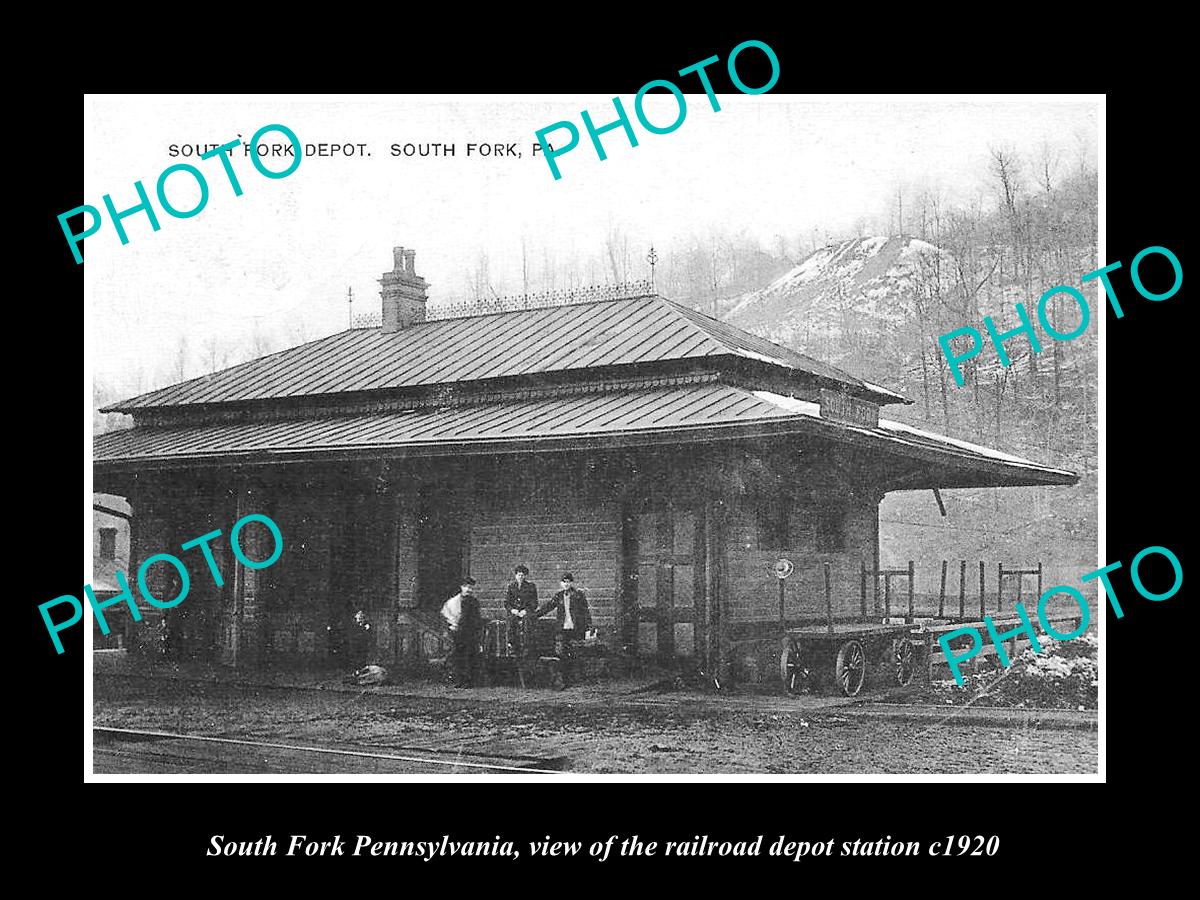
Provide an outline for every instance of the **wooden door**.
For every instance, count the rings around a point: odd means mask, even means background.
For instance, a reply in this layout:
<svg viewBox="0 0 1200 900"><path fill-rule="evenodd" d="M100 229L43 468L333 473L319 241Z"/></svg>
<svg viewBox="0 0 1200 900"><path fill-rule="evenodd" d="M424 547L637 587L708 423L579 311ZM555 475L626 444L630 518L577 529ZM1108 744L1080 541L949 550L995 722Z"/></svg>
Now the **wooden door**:
<svg viewBox="0 0 1200 900"><path fill-rule="evenodd" d="M694 656L704 659L706 647L706 593L704 539L704 516L693 509L675 504L651 501L640 510L628 509L625 516L623 541L626 573L623 579L624 639L637 654L666 660L678 656Z"/></svg>

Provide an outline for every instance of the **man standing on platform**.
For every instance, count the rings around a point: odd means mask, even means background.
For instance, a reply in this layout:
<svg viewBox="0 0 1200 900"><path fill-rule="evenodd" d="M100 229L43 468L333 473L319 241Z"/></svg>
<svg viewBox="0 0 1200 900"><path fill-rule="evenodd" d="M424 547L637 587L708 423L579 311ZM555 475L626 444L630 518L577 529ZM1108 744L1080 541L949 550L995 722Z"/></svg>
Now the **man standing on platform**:
<svg viewBox="0 0 1200 900"><path fill-rule="evenodd" d="M549 601L537 610L536 616L541 617L552 610L556 611L561 629L561 653L563 678L565 683L570 683L573 666L575 642L584 638L591 628L590 613L586 597L583 592L575 588L572 572L565 572L561 580L561 590L555 593Z"/></svg>
<svg viewBox="0 0 1200 900"><path fill-rule="evenodd" d="M478 662L480 635L482 620L478 599L474 595L475 578L463 576L459 593L445 602L440 613L449 627L452 644L450 660L455 686L462 688L473 686Z"/></svg>
<svg viewBox="0 0 1200 900"><path fill-rule="evenodd" d="M529 579L529 569L523 564L518 564L514 569L514 580L509 583L504 603L509 614L508 629L508 639L514 656L521 660L531 653L532 645L529 635L532 619L538 612L538 596L536 584Z"/></svg>
<svg viewBox="0 0 1200 900"><path fill-rule="evenodd" d="M370 621L364 609L358 609L354 614L348 637L349 651L349 665L356 671L377 661L373 658L375 654L375 638Z"/></svg>

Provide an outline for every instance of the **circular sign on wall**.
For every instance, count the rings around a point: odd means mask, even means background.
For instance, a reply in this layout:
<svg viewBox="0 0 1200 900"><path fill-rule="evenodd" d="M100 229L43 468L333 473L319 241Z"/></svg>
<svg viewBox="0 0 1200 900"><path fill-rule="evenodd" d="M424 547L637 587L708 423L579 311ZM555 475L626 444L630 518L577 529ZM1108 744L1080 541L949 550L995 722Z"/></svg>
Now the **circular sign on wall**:
<svg viewBox="0 0 1200 900"><path fill-rule="evenodd" d="M773 571L777 578L782 579L786 579L794 570L794 565L788 558L781 558L773 565Z"/></svg>

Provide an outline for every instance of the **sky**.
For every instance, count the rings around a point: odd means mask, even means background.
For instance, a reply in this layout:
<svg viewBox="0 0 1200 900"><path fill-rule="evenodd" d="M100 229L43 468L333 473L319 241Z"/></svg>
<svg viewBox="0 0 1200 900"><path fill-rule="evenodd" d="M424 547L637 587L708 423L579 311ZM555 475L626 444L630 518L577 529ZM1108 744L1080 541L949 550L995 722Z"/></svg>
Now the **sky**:
<svg viewBox="0 0 1200 900"><path fill-rule="evenodd" d="M203 372L203 348L213 341L237 342L259 330L289 344L339 331L347 325L347 289L355 293L355 313L378 312L379 275L392 267L392 246L412 247L433 303L465 298L468 275L483 253L500 292L520 292L522 243L535 273L547 255L560 260L596 253L614 228L630 236L632 246L664 245L716 228L757 238L770 250L778 234L790 239L818 230L838 233L862 218L879 218L897 185L936 182L956 201L984 195L989 146L1005 145L1030 158L1048 143L1068 160L1096 161L1098 114L1095 100L915 101L718 94L719 113L700 95L686 95L688 113L677 131L663 135L649 134L634 117L632 97L622 97L640 144L632 148L620 128L601 136L609 158L600 162L580 121L585 108L598 126L616 118L611 96L454 97L87 96L85 104L85 203L103 209L107 193L118 211L137 204L134 182L141 179L160 219L157 233L142 212L123 219L130 242L123 246L109 217L84 244L88 359L94 380L123 397L169 382L182 340L193 357L185 374ZM244 193L235 197L219 160L170 155L170 146L223 144L275 122L288 126L302 143L354 144L353 156L305 157L291 175L274 180L260 175L240 148L230 160ZM180 162L197 166L210 188L206 208L188 219L164 214L154 191L161 171ZM560 181L532 150L535 132L565 119L581 130L580 145L558 158ZM191 175L181 171L166 181L168 199L180 210L194 206L200 194ZM651 122L667 124L678 115L673 97L650 94L644 111ZM393 156L391 146L455 144L455 155ZM514 144L519 157L469 153L468 144ZM289 161L267 158L263 165L281 170ZM560 147L565 130L548 136ZM262 141L285 142L276 132Z"/></svg>

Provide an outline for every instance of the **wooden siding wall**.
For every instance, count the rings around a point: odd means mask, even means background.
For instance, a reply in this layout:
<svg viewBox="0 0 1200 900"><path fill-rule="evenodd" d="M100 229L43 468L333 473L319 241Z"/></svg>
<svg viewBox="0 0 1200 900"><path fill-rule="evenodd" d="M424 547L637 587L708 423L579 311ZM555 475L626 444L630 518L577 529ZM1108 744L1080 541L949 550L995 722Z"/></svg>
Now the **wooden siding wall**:
<svg viewBox="0 0 1200 900"><path fill-rule="evenodd" d="M285 558L263 573L276 572L270 593L272 608L268 649L271 660L281 663L319 661L347 669L367 661L387 664L407 651L405 631L396 625L399 612L416 606L417 499L406 480L381 478L378 471L342 469L332 478L313 477L296 484L278 486L288 497L278 504L276 521L285 537ZM358 630L352 619L356 610L364 610L371 626L363 648L352 645ZM364 659L355 658L356 651L366 654Z"/></svg>
<svg viewBox="0 0 1200 900"><path fill-rule="evenodd" d="M786 556L796 569L784 583L784 607L786 620L822 621L826 618L823 564L830 562L833 616L846 620L859 615L862 565L872 567L878 535L878 506L881 495L870 488L863 463L833 453L797 454L747 452L737 457L735 473L726 481L730 497L724 545L727 553L724 599L731 629L737 636L748 622L779 622L779 583L772 570L775 561ZM777 547L760 531L759 510L774 505L787 505L787 534L777 536ZM839 518L842 540L837 548L821 545L822 521Z"/></svg>
<svg viewBox="0 0 1200 900"><path fill-rule="evenodd" d="M370 653L384 665L440 652L437 610L444 595L421 583L422 489L465 525L464 565L475 578L485 617L503 616L502 598L515 563L526 563L544 601L557 589L561 572L571 570L588 597L595 625L610 648L631 644L641 653L727 657L724 644L758 623L778 627L778 583L770 568L783 555L798 568L784 584L788 620L824 620L823 561L832 562L834 617L852 618L858 615L861 565L872 565L878 532L878 496L864 485L873 477L861 461L825 451L755 445L716 446L686 453L532 454L520 459L477 457L431 466L381 463L284 468L265 473L210 471L139 478L127 494L133 506L131 579L136 593L136 566L151 553L173 552L189 565L193 591L182 614L192 654L219 662L250 665L325 664L346 668L353 611L364 608L372 624ZM248 577L228 549L229 531L237 516L262 511L279 523L286 547L278 564ZM786 548L762 548L756 511L765 499L786 497L789 508ZM831 506L845 510L843 548L831 553L818 548L818 511ZM212 544L227 585L216 589L201 553L180 551L178 545L219 527L223 536ZM166 565L151 571L151 587L165 593ZM156 639L151 622L132 628L142 642ZM707 603L714 592L722 598L719 608ZM139 604L148 620L160 615ZM128 616L113 606L114 619Z"/></svg>
<svg viewBox="0 0 1200 900"><path fill-rule="evenodd" d="M165 620L187 648L188 655L220 662L234 662L236 642L243 639L243 631L235 625L232 609L234 595L232 556L228 542L236 500L233 490L200 479L180 481L142 477L134 482L138 490L129 492L132 512L129 561L125 574L143 619L140 623L133 622L124 603L105 610L111 630L129 635L128 646L155 654L161 647ZM139 590L136 573L147 558L160 553L172 554L186 565L190 583L189 592L184 602L166 611L146 603ZM147 569L147 585L154 596L168 600L178 592L173 566L163 561ZM225 584L217 588L209 567L198 547L184 552L180 545L218 529L222 536L208 543Z"/></svg>
<svg viewBox="0 0 1200 900"><path fill-rule="evenodd" d="M287 498L276 503L277 513L273 517L284 538L284 554L276 564L263 573L275 571L271 593L267 645L270 656L281 662L300 659L325 658L330 655L334 636L331 627L331 596L338 591L334 556L335 544L341 536L335 527L341 518L343 501L319 483L305 483L300 490L290 490Z"/></svg>
<svg viewBox="0 0 1200 900"><path fill-rule="evenodd" d="M152 504L148 502L131 506L135 517L131 523L131 546L129 564L126 580L141 613L141 623L133 623L128 608L124 603L111 606L104 610L104 615L111 632L127 632L134 648L152 649L160 638L159 627L163 617L163 611L151 607L141 597L136 576L139 567L144 560L159 552L168 552L170 527L162 499ZM159 596L164 596L164 565L150 568L147 574L147 583L150 589ZM194 564L184 559L194 584L198 573ZM180 540L173 543L177 548Z"/></svg>
<svg viewBox="0 0 1200 900"><path fill-rule="evenodd" d="M540 602L545 602L559 589L562 572L569 571L575 576L575 586L586 593L592 618L601 640L613 645L617 643L616 609L621 557L621 528L619 504L613 499L609 475L584 459L565 461L553 458L535 461L527 471L515 475L512 467L497 466L477 476L469 539L470 572L477 580L477 591L485 618L504 617L503 598L515 565L524 562L538 588Z"/></svg>
<svg viewBox="0 0 1200 900"><path fill-rule="evenodd" d="M768 620L779 621L779 585L772 569L778 558L787 557L797 568L784 582L784 607L788 620L826 620L823 564L830 562L833 616L838 620L859 616L861 565L872 567L879 506L861 497L854 505L847 505L843 526L845 541L842 550L819 552L814 524L816 504L847 504L847 498L818 497L793 503L790 507L789 546L779 549L759 550L755 509L743 507L734 510L729 522L726 598L731 624Z"/></svg>

